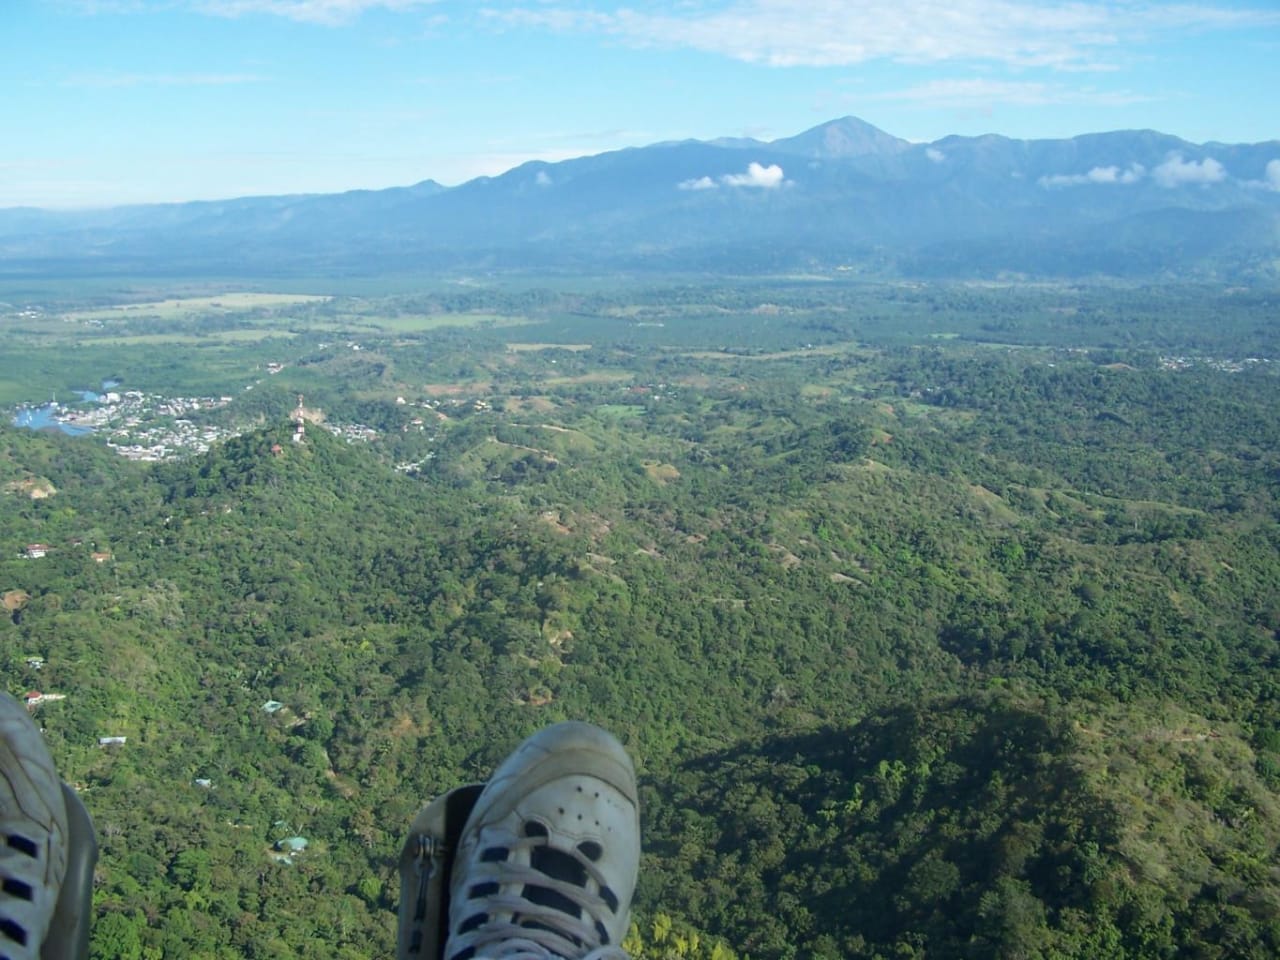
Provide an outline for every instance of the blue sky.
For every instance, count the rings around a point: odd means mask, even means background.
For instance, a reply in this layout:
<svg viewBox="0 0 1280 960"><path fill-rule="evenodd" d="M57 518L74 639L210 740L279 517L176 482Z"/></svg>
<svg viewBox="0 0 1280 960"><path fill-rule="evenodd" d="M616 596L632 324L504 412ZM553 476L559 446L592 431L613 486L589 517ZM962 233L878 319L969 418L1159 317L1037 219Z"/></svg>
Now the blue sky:
<svg viewBox="0 0 1280 960"><path fill-rule="evenodd" d="M0 206L75 207L386 187L433 178L447 185L498 173L530 159L556 160L671 139L744 135L773 140L850 113L913 142L993 132L1021 138L1059 137L1124 128L1154 128L1195 142L1280 140L1280 5L1275 0L1157 3L1134 0L633 0L630 6L602 0L526 0L515 2L432 0L0 0Z"/></svg>

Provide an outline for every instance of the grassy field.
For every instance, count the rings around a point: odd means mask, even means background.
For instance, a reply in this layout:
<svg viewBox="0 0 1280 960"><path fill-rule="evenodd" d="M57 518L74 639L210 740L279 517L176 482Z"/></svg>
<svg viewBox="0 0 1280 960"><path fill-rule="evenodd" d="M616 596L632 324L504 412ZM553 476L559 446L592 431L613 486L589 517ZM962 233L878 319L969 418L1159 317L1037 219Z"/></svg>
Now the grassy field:
<svg viewBox="0 0 1280 960"><path fill-rule="evenodd" d="M642 415L645 412L643 407L635 405L611 404L602 404L595 407L593 412L599 416L614 417L633 417Z"/></svg>
<svg viewBox="0 0 1280 960"><path fill-rule="evenodd" d="M385 316L375 315L357 317L359 323L390 333L406 334L429 331L447 327L475 327L479 326L510 327L526 325L534 322L525 317L486 313L440 313L442 314Z"/></svg>
<svg viewBox="0 0 1280 960"><path fill-rule="evenodd" d="M707 350L685 351L681 355L688 358L698 360L728 360L732 361L745 360L768 361L821 356L866 355L870 352L855 342L829 344L821 346L762 353L734 352Z"/></svg>
<svg viewBox="0 0 1280 960"><path fill-rule="evenodd" d="M208 313L229 313L263 308L289 306L326 301L328 297L318 295L240 292L230 292L208 296L173 298L155 301L119 304L103 308L73 311L62 314L65 319L73 321L102 320L114 320L129 316L148 316L175 320Z"/></svg>
<svg viewBox="0 0 1280 960"><path fill-rule="evenodd" d="M546 343L506 343L506 349L510 352L516 353L525 352L533 352L549 350L563 350L571 352L584 352L592 349L593 344L585 343L570 344Z"/></svg>
<svg viewBox="0 0 1280 960"><path fill-rule="evenodd" d="M295 332L277 329L237 329L222 331L213 331L206 334L167 333L109 336L92 339L95 344L117 346L167 344L208 345L219 343L255 343L270 339L287 339L297 336Z"/></svg>

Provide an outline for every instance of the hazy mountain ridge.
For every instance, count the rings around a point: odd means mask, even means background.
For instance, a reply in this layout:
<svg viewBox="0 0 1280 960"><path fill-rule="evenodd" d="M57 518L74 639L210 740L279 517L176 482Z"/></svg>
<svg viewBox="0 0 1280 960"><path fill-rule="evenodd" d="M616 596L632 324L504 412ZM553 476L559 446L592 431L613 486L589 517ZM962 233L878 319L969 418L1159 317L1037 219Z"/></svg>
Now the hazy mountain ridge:
<svg viewBox="0 0 1280 960"><path fill-rule="evenodd" d="M1280 248L1280 143L1196 145L1156 131L1123 131L1056 140L1019 141L992 134L912 144L849 116L770 143L747 139L669 142L553 163L533 162L447 189L431 181L385 190L129 207L89 212L0 210L0 272L15 274L61 270L303 271L320 268L361 272L448 267L743 270L761 266L865 267L873 259L879 272L985 274L1007 271L1051 275L1195 272L1204 275L1266 273ZM1215 222L1206 245L1205 214Z"/></svg>

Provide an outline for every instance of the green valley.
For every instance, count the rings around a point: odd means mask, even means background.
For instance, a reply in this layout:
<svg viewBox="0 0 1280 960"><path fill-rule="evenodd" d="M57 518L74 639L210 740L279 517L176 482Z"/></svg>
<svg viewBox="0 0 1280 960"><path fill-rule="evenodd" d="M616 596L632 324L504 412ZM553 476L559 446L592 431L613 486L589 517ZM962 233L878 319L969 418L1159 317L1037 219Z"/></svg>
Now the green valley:
<svg viewBox="0 0 1280 960"><path fill-rule="evenodd" d="M100 831L94 957L384 957L392 954L400 834L424 799L486 774L519 739L548 722L580 717L609 727L629 746L641 776L645 852L631 948L636 958L1271 957L1280 950L1280 373L1273 290L1190 285L865 283L835 276L740 280L399 281L395 289L310 281L250 289L147 281L1 289L0 399L10 412L110 380L155 401L107 414L88 436L0 427L0 656L10 693L64 694L32 704L62 773L80 792ZM121 458L105 441L126 427L216 437L204 450L172 442L154 464ZM168 408L172 398L208 396L220 403Z"/></svg>

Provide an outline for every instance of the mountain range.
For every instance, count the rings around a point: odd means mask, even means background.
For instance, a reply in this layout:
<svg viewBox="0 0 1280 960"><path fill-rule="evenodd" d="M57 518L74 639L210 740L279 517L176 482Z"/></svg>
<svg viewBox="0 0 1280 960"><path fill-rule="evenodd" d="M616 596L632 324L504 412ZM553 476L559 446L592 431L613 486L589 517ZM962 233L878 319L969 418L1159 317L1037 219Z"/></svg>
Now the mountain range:
<svg viewBox="0 0 1280 960"><path fill-rule="evenodd" d="M1239 280L1274 276L1280 251L1280 141L1249 144L1192 143L1155 131L1123 131L1049 140L949 136L929 144L909 142L848 116L771 143L745 138L667 142L553 163L529 162L502 174L447 188L431 180L386 190L121 207L94 211L0 210L0 276L118 273L183 274L351 274L451 270L635 271L745 273L813 269L902 276L1197 276Z"/></svg>

